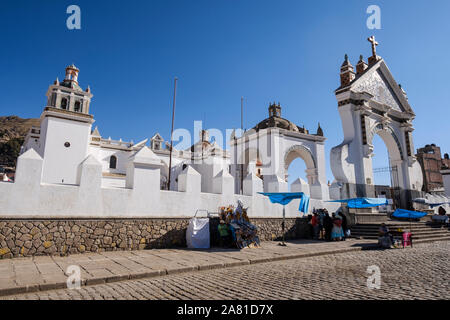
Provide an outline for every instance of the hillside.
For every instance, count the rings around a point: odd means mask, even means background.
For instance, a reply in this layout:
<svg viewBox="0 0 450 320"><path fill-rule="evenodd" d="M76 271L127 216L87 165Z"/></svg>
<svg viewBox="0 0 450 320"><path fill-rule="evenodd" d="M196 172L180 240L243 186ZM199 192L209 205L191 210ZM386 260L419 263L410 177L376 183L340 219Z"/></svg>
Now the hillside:
<svg viewBox="0 0 450 320"><path fill-rule="evenodd" d="M33 126L39 126L39 119L23 119L19 117L15 116L4 116L0 118L0 165L3 165L11 167L15 167L16 159L19 154L21 145L22 145L25 137L29 130Z"/></svg>

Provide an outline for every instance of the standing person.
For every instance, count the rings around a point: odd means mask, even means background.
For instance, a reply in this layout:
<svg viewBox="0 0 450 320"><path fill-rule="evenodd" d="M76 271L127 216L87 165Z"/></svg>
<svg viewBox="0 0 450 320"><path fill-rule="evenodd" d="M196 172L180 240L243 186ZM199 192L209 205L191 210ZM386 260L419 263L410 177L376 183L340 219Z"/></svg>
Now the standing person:
<svg viewBox="0 0 450 320"><path fill-rule="evenodd" d="M341 217L342 221L342 226L343 232L344 234L343 239L345 242L345 240L347 236L348 228L347 217L342 213L344 212L339 212L338 216L339 215Z"/></svg>
<svg viewBox="0 0 450 320"><path fill-rule="evenodd" d="M320 209L319 218L319 240L323 240L325 239L324 232L324 225L325 209L321 210Z"/></svg>
<svg viewBox="0 0 450 320"><path fill-rule="evenodd" d="M317 212L314 212L314 213L311 220L311 224L313 228L313 239L316 240L318 239L319 229L319 220Z"/></svg>
<svg viewBox="0 0 450 320"><path fill-rule="evenodd" d="M224 223L226 222L224 220L220 220L220 222L218 226L218 230L220 238L220 247L225 247L223 246L229 247L230 245L230 235L228 225Z"/></svg>
<svg viewBox="0 0 450 320"><path fill-rule="evenodd" d="M325 212L324 220L325 238L326 241L331 241L331 235L333 226L333 222L331 217L329 216L328 212Z"/></svg>
<svg viewBox="0 0 450 320"><path fill-rule="evenodd" d="M331 237L333 241L341 241L344 235L343 233L342 226L342 219L338 216L335 215L335 213L333 213L333 226L332 230Z"/></svg>
<svg viewBox="0 0 450 320"><path fill-rule="evenodd" d="M309 238L312 239L314 234L312 223L312 216L310 213L307 217L309 232Z"/></svg>

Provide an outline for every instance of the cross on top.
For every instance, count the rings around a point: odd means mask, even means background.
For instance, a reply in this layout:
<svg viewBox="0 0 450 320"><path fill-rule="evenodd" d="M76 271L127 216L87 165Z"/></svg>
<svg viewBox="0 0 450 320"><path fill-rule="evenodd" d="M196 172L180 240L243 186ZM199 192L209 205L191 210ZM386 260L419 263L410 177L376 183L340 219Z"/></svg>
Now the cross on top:
<svg viewBox="0 0 450 320"><path fill-rule="evenodd" d="M371 42L372 48L372 53L373 57L376 57L376 47L379 43L376 41L374 36L373 35L367 39L369 40L367 41Z"/></svg>

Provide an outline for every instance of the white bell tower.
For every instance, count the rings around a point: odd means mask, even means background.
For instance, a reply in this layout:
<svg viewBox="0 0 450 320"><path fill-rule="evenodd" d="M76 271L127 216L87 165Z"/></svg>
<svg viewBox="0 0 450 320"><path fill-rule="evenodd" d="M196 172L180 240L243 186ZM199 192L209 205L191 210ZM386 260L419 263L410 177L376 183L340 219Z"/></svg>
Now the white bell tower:
<svg viewBox="0 0 450 320"><path fill-rule="evenodd" d="M42 182L49 183L76 184L77 180L79 164L87 157L88 153L89 138L92 124L94 121L93 116L89 114L89 108L92 95L89 87L85 90L81 89L78 83L78 77L79 69L72 64L66 68L66 73L64 81L60 83L57 78L54 84L49 86L47 93L47 105L41 115L41 119L40 138L42 147L40 151L43 158L43 171Z"/></svg>

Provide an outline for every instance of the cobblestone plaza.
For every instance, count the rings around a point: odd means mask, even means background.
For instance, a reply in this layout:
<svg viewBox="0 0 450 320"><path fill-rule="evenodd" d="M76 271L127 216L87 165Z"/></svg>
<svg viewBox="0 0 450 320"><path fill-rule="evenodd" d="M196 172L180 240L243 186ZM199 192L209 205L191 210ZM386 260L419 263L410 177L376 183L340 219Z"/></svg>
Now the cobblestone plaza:
<svg viewBox="0 0 450 320"><path fill-rule="evenodd" d="M224 299L267 299L271 300L310 299L428 299L437 300L448 299L450 286L450 241L417 244L413 248L390 250L370 250L356 251L249 265L220 269L191 272L137 280L131 280L84 287L77 289L54 290L28 294L8 296L1 299L32 299L53 300L68 299L72 300L91 299L118 299ZM381 271L381 289L367 289L367 266L378 265Z"/></svg>

